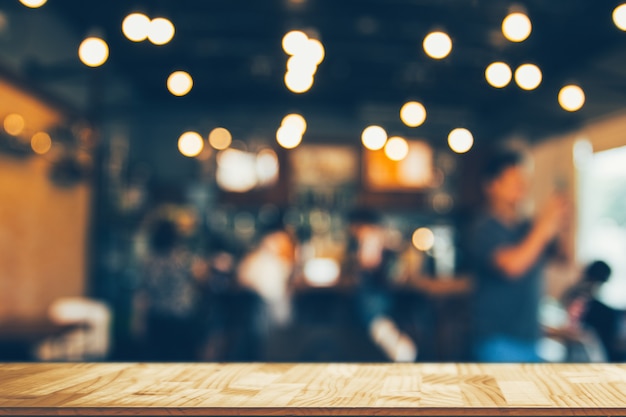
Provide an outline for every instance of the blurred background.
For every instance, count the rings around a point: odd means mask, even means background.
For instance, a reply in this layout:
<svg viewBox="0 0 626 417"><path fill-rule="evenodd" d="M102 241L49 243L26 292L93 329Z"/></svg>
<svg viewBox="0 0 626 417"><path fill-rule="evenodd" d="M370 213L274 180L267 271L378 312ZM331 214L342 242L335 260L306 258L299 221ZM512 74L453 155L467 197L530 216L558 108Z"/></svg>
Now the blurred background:
<svg viewBox="0 0 626 417"><path fill-rule="evenodd" d="M559 236L565 254L547 265L540 318L547 333L541 342L545 361L588 360L621 361L626 350L626 7L618 1L370 0L166 1L2 0L0 8L0 360L363 361L471 361L473 276L468 229L483 204L479 174L489 149L505 145L527 156L534 175L526 208L529 214L557 190L573 202L572 218ZM612 324L601 355L574 356L572 346L581 339L558 330L567 327L568 313L562 297L580 278L585 265L603 259L613 272L596 296L610 314L600 320Z"/></svg>

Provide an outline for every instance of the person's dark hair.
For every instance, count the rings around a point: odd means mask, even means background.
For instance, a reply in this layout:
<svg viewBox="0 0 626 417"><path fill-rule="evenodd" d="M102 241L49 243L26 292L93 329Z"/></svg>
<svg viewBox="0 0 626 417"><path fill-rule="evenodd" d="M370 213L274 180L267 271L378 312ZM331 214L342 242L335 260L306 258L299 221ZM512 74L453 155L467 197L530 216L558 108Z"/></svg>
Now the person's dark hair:
<svg viewBox="0 0 626 417"><path fill-rule="evenodd" d="M589 282L593 282L602 283L607 282L612 272L609 265L603 261L598 260L591 263L585 268L584 273L584 279Z"/></svg>
<svg viewBox="0 0 626 417"><path fill-rule="evenodd" d="M482 170L481 177L483 184L487 184L496 179L508 168L521 165L523 162L524 158L522 154L516 151L508 149L504 149L491 152L487 157Z"/></svg>
<svg viewBox="0 0 626 417"><path fill-rule="evenodd" d="M380 223L381 219L379 214L373 210L366 208L361 207L351 210L347 215L347 219L350 224L376 224Z"/></svg>
<svg viewBox="0 0 626 417"><path fill-rule="evenodd" d="M175 223L166 219L159 219L151 227L149 238L150 248L154 251L160 253L166 253L176 246L178 239L178 232Z"/></svg>

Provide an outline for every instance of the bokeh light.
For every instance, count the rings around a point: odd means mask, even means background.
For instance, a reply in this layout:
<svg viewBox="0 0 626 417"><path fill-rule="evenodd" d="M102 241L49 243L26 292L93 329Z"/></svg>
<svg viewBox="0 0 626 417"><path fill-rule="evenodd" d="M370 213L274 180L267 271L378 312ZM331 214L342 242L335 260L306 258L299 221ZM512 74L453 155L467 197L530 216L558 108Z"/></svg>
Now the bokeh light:
<svg viewBox="0 0 626 417"><path fill-rule="evenodd" d="M531 64L524 64L519 66L515 72L515 81L519 87L525 90L533 90L537 88L540 84L542 80L542 75L541 71L537 65Z"/></svg>
<svg viewBox="0 0 626 417"><path fill-rule="evenodd" d="M532 25L530 20L527 15L517 12L507 15L502 23L502 32L507 39L512 42L521 42L525 40L530 36L532 29Z"/></svg>
<svg viewBox="0 0 626 417"><path fill-rule="evenodd" d="M309 39L305 45L305 49L302 53L315 64L318 65L324 60L325 56L325 49L323 45L319 40L315 39Z"/></svg>
<svg viewBox="0 0 626 417"><path fill-rule="evenodd" d="M256 170L258 181L260 185L267 185L275 183L278 179L279 173L279 161L276 152L272 149L263 149L256 155Z"/></svg>
<svg viewBox="0 0 626 417"><path fill-rule="evenodd" d="M35 153L41 155L46 154L50 150L52 146L52 142L51 138L49 134L45 132L37 132L32 136L31 141L31 147Z"/></svg>
<svg viewBox="0 0 626 417"><path fill-rule="evenodd" d="M156 18L151 21L148 33L148 38L153 44L158 45L163 45L169 43L173 39L175 32L175 28L172 22L165 18Z"/></svg>
<svg viewBox="0 0 626 417"><path fill-rule="evenodd" d="M384 147L385 154L390 160L395 161L400 161L407 157L409 151L409 147L407 141L401 137L396 136L389 138Z"/></svg>
<svg viewBox="0 0 626 417"><path fill-rule="evenodd" d="M309 39L307 35L303 32L298 30L294 30L285 34L282 40L282 46L285 53L289 55L295 55L298 51L302 51L305 47Z"/></svg>
<svg viewBox="0 0 626 417"><path fill-rule="evenodd" d="M90 67L97 67L103 65L109 57L109 49L107 44L103 39L95 37L89 37L82 41L79 47L78 54L81 61L84 64Z"/></svg>
<svg viewBox="0 0 626 417"><path fill-rule="evenodd" d="M307 124L305 118L299 114L293 113L285 116L281 122L281 126L293 126L302 136L306 132Z"/></svg>
<svg viewBox="0 0 626 417"><path fill-rule="evenodd" d="M434 234L430 228L422 227L415 230L412 236L412 242L415 248L421 251L426 251L430 250L434 246L435 240Z"/></svg>
<svg viewBox="0 0 626 417"><path fill-rule="evenodd" d="M277 130L276 135L277 143L282 147L286 149L292 149L296 147L301 143L302 139L302 134L299 130L297 126L289 125L283 125Z"/></svg>
<svg viewBox="0 0 626 417"><path fill-rule="evenodd" d="M4 129L9 135L16 136L20 135L23 131L25 127L25 120L21 115L13 113L6 116L3 123Z"/></svg>
<svg viewBox="0 0 626 417"><path fill-rule="evenodd" d="M38 8L44 5L47 1L48 0L18 0L25 6L31 8Z"/></svg>
<svg viewBox="0 0 626 417"><path fill-rule="evenodd" d="M415 127L419 126L424 123L427 115L425 107L420 103L415 101L411 101L404 104L400 111L400 117L404 124L410 127Z"/></svg>
<svg viewBox="0 0 626 417"><path fill-rule="evenodd" d="M488 83L492 86L496 88L502 88L509 84L512 78L512 70L506 63L502 62L493 62L486 68L485 73L485 77Z"/></svg>
<svg viewBox="0 0 626 417"><path fill-rule="evenodd" d="M222 189L231 192L246 192L251 190L258 184L257 171L256 156L247 152L231 148L219 152L217 156L217 164L216 181L218 186ZM254 220L253 218L250 225L254 226Z"/></svg>
<svg viewBox="0 0 626 417"><path fill-rule="evenodd" d="M474 140L472 133L468 129L462 128L456 128L451 131L448 136L448 142L450 149L456 153L465 153L469 151L473 146Z"/></svg>
<svg viewBox="0 0 626 417"><path fill-rule="evenodd" d="M148 38L148 36L151 24L149 17L141 13L132 13L125 17L122 23L122 30L126 38L134 42L140 42Z"/></svg>
<svg viewBox="0 0 626 417"><path fill-rule="evenodd" d="M381 127L376 125L372 125L365 128L362 133L361 137L363 146L367 149L374 151L382 149L385 145L387 141L388 136L386 131Z"/></svg>
<svg viewBox="0 0 626 417"><path fill-rule="evenodd" d="M303 93L307 91L312 87L314 80L312 75L305 73L289 71L285 75L285 84L289 90L293 92L298 94Z"/></svg>
<svg viewBox="0 0 626 417"><path fill-rule="evenodd" d="M188 157L194 157L200 154L204 146L204 142L202 137L198 132L189 131L184 133L179 137L178 144L178 148L181 154Z"/></svg>
<svg viewBox="0 0 626 417"><path fill-rule="evenodd" d="M178 96L183 96L189 93L193 86L193 80L191 76L187 72L183 71L175 71L168 77L167 82L167 87L171 94Z"/></svg>
<svg viewBox="0 0 626 417"><path fill-rule="evenodd" d="M584 92L580 86L574 85L566 85L559 91L558 98L559 103L562 108L567 111L574 112L581 109L585 102L585 96Z"/></svg>
<svg viewBox="0 0 626 417"><path fill-rule="evenodd" d="M228 129L221 127L217 127L210 132L208 139L209 143L214 149L221 150L227 149L232 143L232 135Z"/></svg>
<svg viewBox="0 0 626 417"><path fill-rule="evenodd" d="M618 28L623 31L626 31L626 3L625 3L618 6L613 10L612 17L613 21L617 28Z"/></svg>
<svg viewBox="0 0 626 417"><path fill-rule="evenodd" d="M424 39L423 45L424 50L429 57L436 59L442 59L449 55L451 51L452 47L452 42L448 34L439 31L429 33Z"/></svg>

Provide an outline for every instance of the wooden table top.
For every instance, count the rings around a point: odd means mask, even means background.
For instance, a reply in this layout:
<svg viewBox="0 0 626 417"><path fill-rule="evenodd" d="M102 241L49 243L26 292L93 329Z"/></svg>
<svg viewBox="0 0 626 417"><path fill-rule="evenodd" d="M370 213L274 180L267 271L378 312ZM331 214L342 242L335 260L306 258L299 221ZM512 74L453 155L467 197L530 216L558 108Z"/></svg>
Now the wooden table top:
<svg viewBox="0 0 626 417"><path fill-rule="evenodd" d="M135 416L141 415L160 416L238 416L242 415L267 416L408 416L569 415L626 416L626 365L592 364L509 364L501 365L451 364L140 364L122 363L42 364L0 363L0 415Z"/></svg>

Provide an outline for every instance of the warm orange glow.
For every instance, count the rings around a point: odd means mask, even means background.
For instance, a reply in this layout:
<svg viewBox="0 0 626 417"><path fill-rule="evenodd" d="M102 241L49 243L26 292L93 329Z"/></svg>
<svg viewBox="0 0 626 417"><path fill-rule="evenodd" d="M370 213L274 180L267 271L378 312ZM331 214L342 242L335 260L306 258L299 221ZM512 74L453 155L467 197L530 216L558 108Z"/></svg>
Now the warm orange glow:
<svg viewBox="0 0 626 417"><path fill-rule="evenodd" d="M214 149L221 150L227 149L231 145L232 141L232 136L229 130L223 127L219 127L212 130L209 135L208 139L209 143Z"/></svg>
<svg viewBox="0 0 626 417"><path fill-rule="evenodd" d="M433 232L428 228L423 227L415 230L412 236L412 242L415 248L421 251L427 251L431 249L434 245L435 241L435 237Z"/></svg>
<svg viewBox="0 0 626 417"><path fill-rule="evenodd" d="M43 132L38 132L32 136L31 141L31 147L35 153L42 155L46 153L51 149L52 143L51 137L47 133Z"/></svg>
<svg viewBox="0 0 626 417"><path fill-rule="evenodd" d="M23 131L25 127L25 123L24 119L21 115L13 113L6 116L4 120L4 129L9 135L16 136L20 135Z"/></svg>

